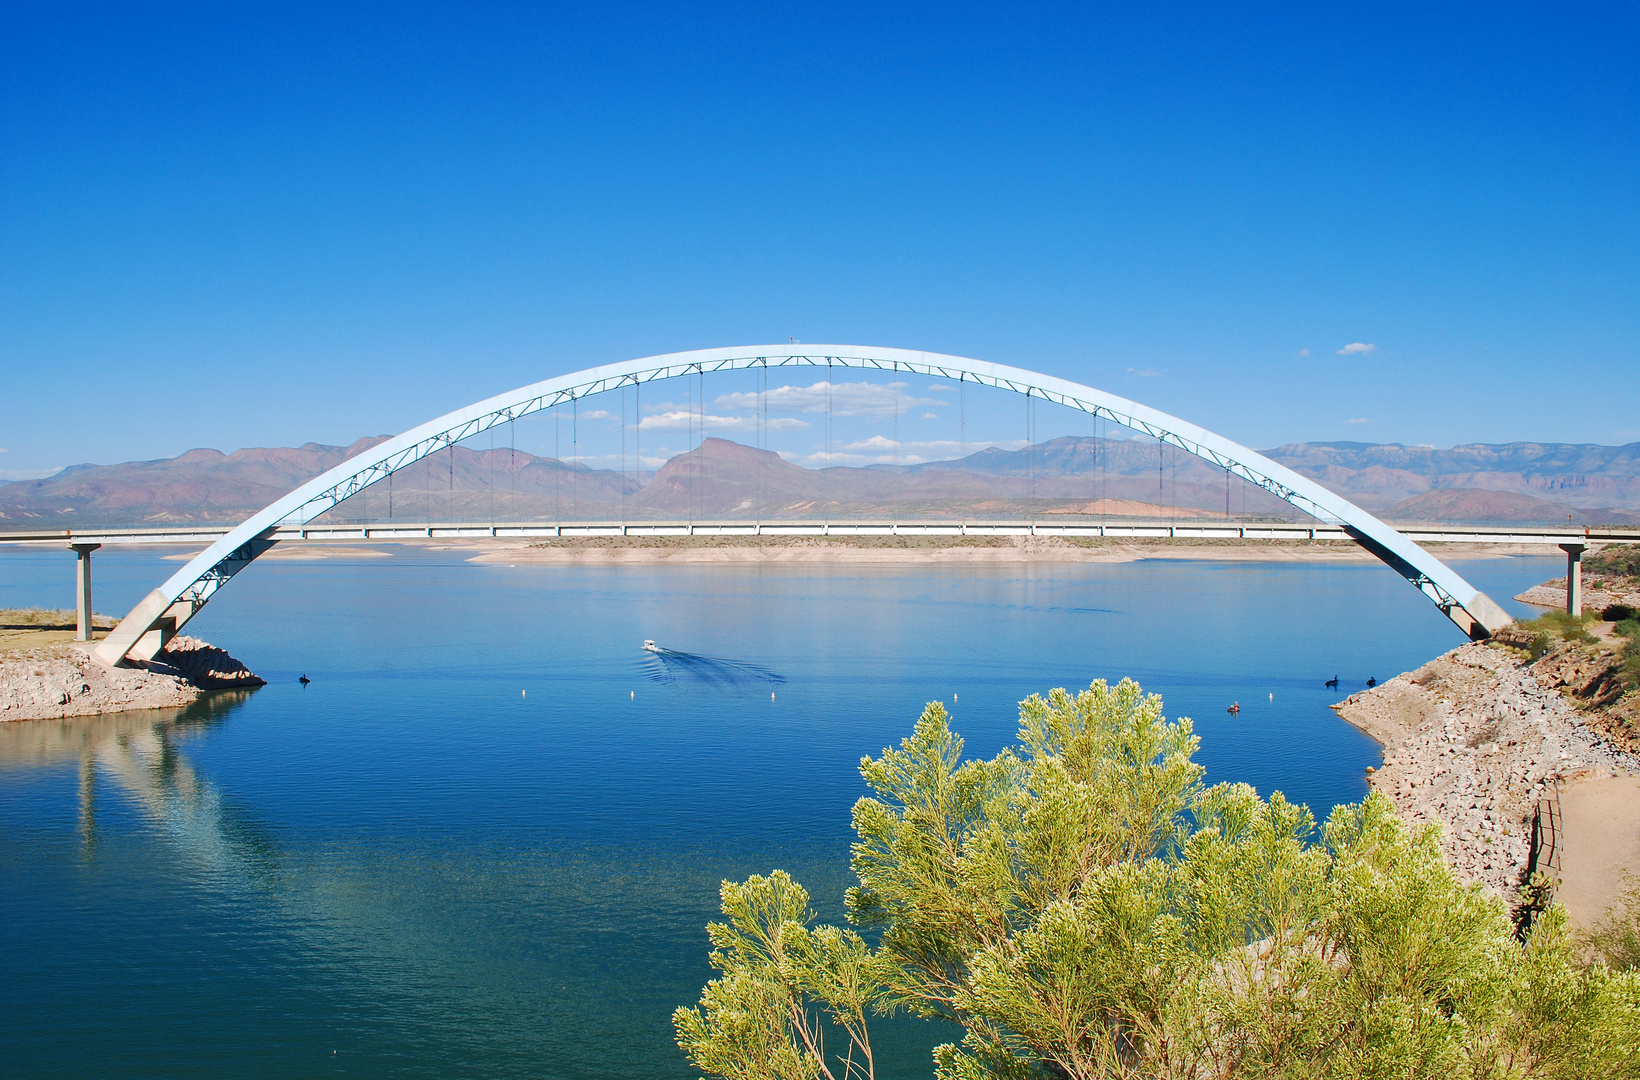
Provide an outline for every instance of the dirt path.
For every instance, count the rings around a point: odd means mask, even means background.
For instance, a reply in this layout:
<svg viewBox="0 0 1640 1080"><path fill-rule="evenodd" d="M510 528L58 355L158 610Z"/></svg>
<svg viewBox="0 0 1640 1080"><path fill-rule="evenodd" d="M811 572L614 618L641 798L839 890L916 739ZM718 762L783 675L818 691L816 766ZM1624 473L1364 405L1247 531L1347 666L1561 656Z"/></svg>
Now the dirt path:
<svg viewBox="0 0 1640 1080"><path fill-rule="evenodd" d="M1605 913L1622 887L1625 874L1640 876L1640 776L1592 778L1565 787L1561 797L1564 831L1560 871L1561 885L1555 892L1556 899L1564 904L1574 924L1588 927Z"/></svg>

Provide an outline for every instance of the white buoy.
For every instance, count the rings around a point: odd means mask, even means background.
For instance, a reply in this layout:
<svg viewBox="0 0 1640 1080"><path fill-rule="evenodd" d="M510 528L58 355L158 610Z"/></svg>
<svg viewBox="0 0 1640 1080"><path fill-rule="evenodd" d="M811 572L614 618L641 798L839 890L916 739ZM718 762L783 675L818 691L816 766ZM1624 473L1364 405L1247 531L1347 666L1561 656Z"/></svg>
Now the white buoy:
<svg viewBox="0 0 1640 1080"><path fill-rule="evenodd" d="M771 701L775 701L775 692L771 691Z"/></svg>
<svg viewBox="0 0 1640 1080"><path fill-rule="evenodd" d="M1269 699L1273 704L1273 693L1272 691L1269 695Z"/></svg>
<svg viewBox="0 0 1640 1080"><path fill-rule="evenodd" d="M525 691L521 691L521 697L526 697L527 695L527 690L523 690Z"/></svg>
<svg viewBox="0 0 1640 1080"><path fill-rule="evenodd" d="M958 694L954 693L953 696L953 701L955 704L958 700Z"/></svg>
<svg viewBox="0 0 1640 1080"><path fill-rule="evenodd" d="M635 700L635 691L630 692L631 696L631 700Z"/></svg>

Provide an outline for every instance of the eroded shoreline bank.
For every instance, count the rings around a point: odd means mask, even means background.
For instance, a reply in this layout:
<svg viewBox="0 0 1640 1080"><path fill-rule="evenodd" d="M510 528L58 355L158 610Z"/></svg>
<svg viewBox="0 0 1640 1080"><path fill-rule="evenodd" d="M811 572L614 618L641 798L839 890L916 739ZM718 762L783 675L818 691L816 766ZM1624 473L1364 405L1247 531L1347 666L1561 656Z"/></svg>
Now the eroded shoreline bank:
<svg viewBox="0 0 1640 1080"><path fill-rule="evenodd" d="M1532 852L1532 821L1541 804L1575 789L1595 820L1614 815L1627 822L1640 773L1640 759L1621 746L1565 694L1568 656L1562 652L1536 660L1506 645L1467 644L1332 707L1341 715L1384 747L1383 767L1370 771L1369 786L1390 798L1403 818L1413 824L1438 823L1443 827L1442 848L1457 871L1513 903L1525 881ZM1617 850L1586 858L1599 837L1572 835L1561 851L1566 886L1560 893L1576 921L1584 922L1602 913L1601 894L1631 865L1640 870L1640 845L1619 840ZM1640 818L1625 826L1640 831Z"/></svg>
<svg viewBox="0 0 1640 1080"><path fill-rule="evenodd" d="M186 707L207 693L228 689L248 689L264 685L264 681L225 651L198 639L178 635L152 662L110 669L90 657L84 644L51 639L59 635L49 632L38 635L41 642L0 652L0 722L65 719L139 710Z"/></svg>
<svg viewBox="0 0 1640 1080"><path fill-rule="evenodd" d="M843 535L835 536L595 536L558 538L405 538L279 544L261 558L308 561L390 558L398 550L467 553L467 562L515 564L798 563L914 565L933 564L1120 563L1150 559L1267 562L1373 563L1376 557L1353 542L1330 540L1248 540L1236 538L1087 538L1000 536ZM1519 544L1451 544L1440 547L1439 554L1445 560L1489 559L1544 554L1543 550ZM171 561L187 561L202 549L188 548L163 557Z"/></svg>
<svg viewBox="0 0 1640 1080"><path fill-rule="evenodd" d="M488 540L438 543L447 550L474 549L474 563L584 563L629 564L671 563L926 564L1122 563L1151 559L1259 562L1374 562L1375 556L1349 541L1253 541L1232 539L901 536L743 537L593 537L527 541ZM1441 553L1448 558L1492 558L1537 553L1520 545L1451 545Z"/></svg>

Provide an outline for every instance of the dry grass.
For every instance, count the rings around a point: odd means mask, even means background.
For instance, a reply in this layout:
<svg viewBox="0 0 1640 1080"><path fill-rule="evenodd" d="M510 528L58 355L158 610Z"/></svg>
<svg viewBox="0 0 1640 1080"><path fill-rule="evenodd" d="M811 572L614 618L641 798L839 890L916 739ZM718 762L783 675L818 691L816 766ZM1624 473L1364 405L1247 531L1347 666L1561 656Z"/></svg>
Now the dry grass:
<svg viewBox="0 0 1640 1080"><path fill-rule="evenodd" d="M1604 915L1584 936L1585 943L1598 960L1617 970L1640 969L1640 880L1630 876L1625 879L1624 888Z"/></svg>
<svg viewBox="0 0 1640 1080"><path fill-rule="evenodd" d="M76 630L76 613L71 610L31 609L0 609L0 653L56 647L65 647L74 641ZM117 619L103 615L93 615L94 630L106 630L117 624Z"/></svg>
<svg viewBox="0 0 1640 1080"><path fill-rule="evenodd" d="M0 609L0 630L16 630L35 629L44 630L59 629L74 630L77 626L77 613L71 609L52 609L25 608L21 609ZM93 614L93 626L101 628L110 628L117 624L117 619L108 615Z"/></svg>

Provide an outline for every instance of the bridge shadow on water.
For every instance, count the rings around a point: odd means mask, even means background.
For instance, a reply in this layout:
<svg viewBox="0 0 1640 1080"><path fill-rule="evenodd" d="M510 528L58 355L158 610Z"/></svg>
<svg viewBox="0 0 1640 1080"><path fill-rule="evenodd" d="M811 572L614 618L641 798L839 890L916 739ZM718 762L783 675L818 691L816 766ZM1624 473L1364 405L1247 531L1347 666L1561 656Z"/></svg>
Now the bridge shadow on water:
<svg viewBox="0 0 1640 1080"><path fill-rule="evenodd" d="M700 685L729 690L743 689L786 683L784 676L759 665L730 659L712 657L669 649L647 650L640 664L644 675L652 681L672 686Z"/></svg>

